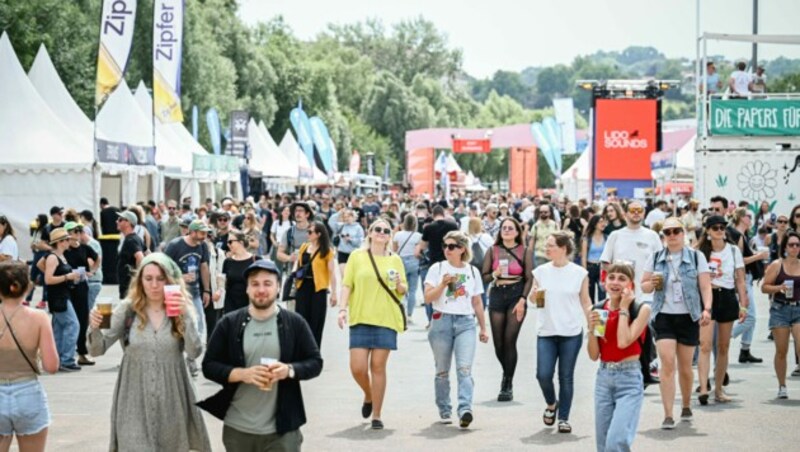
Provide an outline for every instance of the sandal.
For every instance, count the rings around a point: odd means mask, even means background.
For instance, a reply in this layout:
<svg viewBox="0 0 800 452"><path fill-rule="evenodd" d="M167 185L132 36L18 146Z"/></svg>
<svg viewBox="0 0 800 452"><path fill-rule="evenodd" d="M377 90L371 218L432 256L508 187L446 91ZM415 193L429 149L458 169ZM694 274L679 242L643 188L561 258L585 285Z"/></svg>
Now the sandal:
<svg viewBox="0 0 800 452"><path fill-rule="evenodd" d="M708 405L709 394L702 394L698 396L698 400L700 404L700 405L704 406Z"/></svg>
<svg viewBox="0 0 800 452"><path fill-rule="evenodd" d="M558 429L559 433L571 433L572 429L569 423L565 420L561 420L558 424Z"/></svg>
<svg viewBox="0 0 800 452"><path fill-rule="evenodd" d="M715 394L715 395L714 399L716 403L728 403L732 401L732 399L725 394L723 393L719 393L721 394Z"/></svg>
<svg viewBox="0 0 800 452"><path fill-rule="evenodd" d="M554 426L558 407L558 402L556 402L555 407L551 410L548 408L545 409L543 416L543 421L546 426Z"/></svg>

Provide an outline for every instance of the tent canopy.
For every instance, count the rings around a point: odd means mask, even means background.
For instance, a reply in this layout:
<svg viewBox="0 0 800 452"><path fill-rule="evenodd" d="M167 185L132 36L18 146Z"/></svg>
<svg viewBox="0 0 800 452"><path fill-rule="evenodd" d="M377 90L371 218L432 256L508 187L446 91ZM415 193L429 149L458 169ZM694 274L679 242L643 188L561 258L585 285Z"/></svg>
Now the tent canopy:
<svg viewBox="0 0 800 452"><path fill-rule="evenodd" d="M252 152L250 163L251 168L262 173L264 177L287 179L297 179L297 170L296 165L289 161L274 142L269 135L265 137L255 121L251 117L248 127L248 135Z"/></svg>
<svg viewBox="0 0 800 452"><path fill-rule="evenodd" d="M324 185L328 183L328 178L316 165L312 168L305 155L290 130L287 130L278 147L291 162L293 160L298 163L299 173L299 182L302 184L317 185Z"/></svg>

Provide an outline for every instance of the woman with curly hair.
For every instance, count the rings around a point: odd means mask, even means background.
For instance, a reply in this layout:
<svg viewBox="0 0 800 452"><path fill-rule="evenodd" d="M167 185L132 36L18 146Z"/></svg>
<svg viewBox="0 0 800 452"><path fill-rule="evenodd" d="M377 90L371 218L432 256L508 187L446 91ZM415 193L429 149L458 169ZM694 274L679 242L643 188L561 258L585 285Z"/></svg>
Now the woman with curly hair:
<svg viewBox="0 0 800 452"><path fill-rule="evenodd" d="M199 409L195 405L195 393L183 357L184 352L190 358L197 358L202 352L203 342L194 323L197 314L181 276L181 269L164 253L153 253L145 258L133 278L127 298L114 309L109 329L100 331L102 316L96 309L90 313L90 332L86 341L91 356L101 356L119 339L122 343L124 353L115 389L111 417L110 451L138 450L211 451L210 444L206 428ZM165 292L166 285L177 285L181 290L173 292Z"/></svg>

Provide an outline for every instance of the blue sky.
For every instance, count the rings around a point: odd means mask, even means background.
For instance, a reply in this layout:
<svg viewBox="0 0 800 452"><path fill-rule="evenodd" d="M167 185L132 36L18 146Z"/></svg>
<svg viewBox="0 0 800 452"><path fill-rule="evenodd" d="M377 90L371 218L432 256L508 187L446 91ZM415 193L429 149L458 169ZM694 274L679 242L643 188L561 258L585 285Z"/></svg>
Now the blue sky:
<svg viewBox="0 0 800 452"><path fill-rule="evenodd" d="M696 0L461 0L402 0L398 1L334 0L240 0L240 17L248 23L268 20L277 15L282 15L300 39L311 39L330 23L350 23L376 17L388 25L407 19L421 16L431 21L448 36L451 46L463 49L465 71L476 77L490 77L496 70L520 70L526 67L571 62L575 56L601 51L621 50L630 45L652 45L670 57L695 57ZM711 32L750 33L752 26L752 0L701 0L701 30ZM784 34L797 33L800 16L800 0L760 0L759 32L763 34ZM742 43L709 44L709 54L721 54L730 59L750 59L751 45ZM758 58L774 58L780 55L800 59L800 46L761 45Z"/></svg>

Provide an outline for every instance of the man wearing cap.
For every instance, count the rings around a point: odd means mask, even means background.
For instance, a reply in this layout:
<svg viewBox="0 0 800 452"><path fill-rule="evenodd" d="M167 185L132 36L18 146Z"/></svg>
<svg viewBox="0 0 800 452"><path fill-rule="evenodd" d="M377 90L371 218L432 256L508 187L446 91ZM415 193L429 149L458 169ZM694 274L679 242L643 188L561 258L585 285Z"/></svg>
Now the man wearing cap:
<svg viewBox="0 0 800 452"><path fill-rule="evenodd" d="M50 210L51 222L47 225L45 227L42 233L40 246L41 250L50 251L53 250L49 244L51 239L50 235L53 230L64 226L63 217L63 207L53 206Z"/></svg>
<svg viewBox="0 0 800 452"><path fill-rule="evenodd" d="M227 451L273 450L300 451L303 438L299 428L306 423L306 418L299 381L317 377L321 373L323 361L308 324L298 314L279 308L276 302L280 288L281 275L275 263L268 260L257 260L244 271L249 305L232 312L220 320L209 341L202 365L204 377L223 385L222 390L197 405L223 421L223 443Z"/></svg>
<svg viewBox="0 0 800 452"><path fill-rule="evenodd" d="M208 248L204 243L210 230L201 220L193 220L188 227L188 234L174 239L165 247L165 254L171 258L182 270L184 282L193 298L193 302L198 316L197 326L200 336L205 338L206 330L205 318L202 314L205 306L209 303L211 294L209 263L210 258ZM196 374L196 368L191 369Z"/></svg>
<svg viewBox="0 0 800 452"><path fill-rule="evenodd" d="M119 295L120 299L124 299L127 294L133 273L139 265L144 256L145 248L144 243L140 237L136 234L134 228L138 221L136 214L130 211L126 211L116 214L118 217L116 227L123 237L122 244L119 251L117 261L117 271L119 287Z"/></svg>
<svg viewBox="0 0 800 452"><path fill-rule="evenodd" d="M303 202L295 202L291 208L292 216L295 220L295 224L288 229L281 239L278 251L277 256L280 261L292 264L297 261L297 252L303 244L308 241L308 235L307 230L309 226L309 222L313 220L313 212L307 203Z"/></svg>
<svg viewBox="0 0 800 452"><path fill-rule="evenodd" d="M169 200L167 203L167 209L168 213L167 217L162 220L160 224L160 234L163 247L170 242L181 235L180 226L180 219L177 210L177 203L173 200Z"/></svg>

